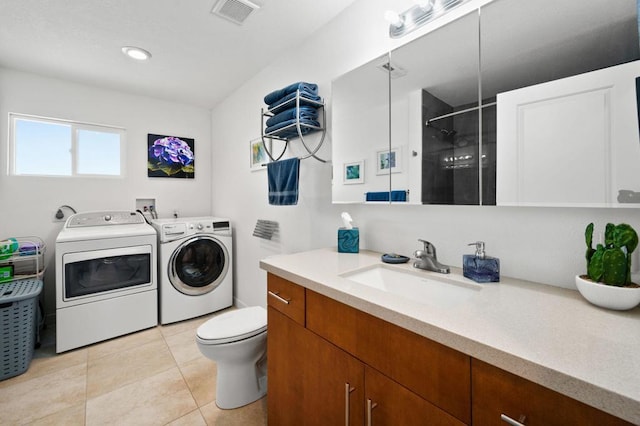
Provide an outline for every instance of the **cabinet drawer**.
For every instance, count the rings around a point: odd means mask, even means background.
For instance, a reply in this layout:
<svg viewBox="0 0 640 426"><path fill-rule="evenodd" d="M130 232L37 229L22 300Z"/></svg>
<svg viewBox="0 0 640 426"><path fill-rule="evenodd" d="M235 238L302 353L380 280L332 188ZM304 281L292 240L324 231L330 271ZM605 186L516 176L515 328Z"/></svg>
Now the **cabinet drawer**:
<svg viewBox="0 0 640 426"><path fill-rule="evenodd" d="M508 424L500 418L504 415L527 426L582 425L604 426L609 425L631 425L629 423L554 391L481 361L472 359L472 378L473 424L482 425L495 425L504 426Z"/></svg>
<svg viewBox="0 0 640 426"><path fill-rule="evenodd" d="M305 289L302 287L276 275L269 273L267 278L268 290L267 301L268 305L279 311L300 324L305 326Z"/></svg>
<svg viewBox="0 0 640 426"><path fill-rule="evenodd" d="M307 328L313 331L335 344L433 404L451 414L464 423L469 424L471 420L470 381L470 357L438 343L307 289Z"/></svg>
<svg viewBox="0 0 640 426"><path fill-rule="evenodd" d="M357 330L356 328L360 311L343 304L325 296L319 294L311 290L307 290L306 294L308 299L306 317L307 328L349 353L355 355L357 347Z"/></svg>

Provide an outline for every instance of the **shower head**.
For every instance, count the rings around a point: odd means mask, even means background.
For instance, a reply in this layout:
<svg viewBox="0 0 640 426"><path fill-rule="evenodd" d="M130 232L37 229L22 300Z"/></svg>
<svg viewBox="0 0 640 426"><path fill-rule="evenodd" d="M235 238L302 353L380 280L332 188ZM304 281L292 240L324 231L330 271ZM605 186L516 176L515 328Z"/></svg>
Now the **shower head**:
<svg viewBox="0 0 640 426"><path fill-rule="evenodd" d="M430 127L436 130L442 135L446 138L450 138L454 137L457 133L457 131L453 129L450 130L438 127L433 125L430 121L426 121L426 124L425 122L426 127Z"/></svg>
<svg viewBox="0 0 640 426"><path fill-rule="evenodd" d="M446 137L453 137L458 132L455 130L439 129L440 133L444 135Z"/></svg>

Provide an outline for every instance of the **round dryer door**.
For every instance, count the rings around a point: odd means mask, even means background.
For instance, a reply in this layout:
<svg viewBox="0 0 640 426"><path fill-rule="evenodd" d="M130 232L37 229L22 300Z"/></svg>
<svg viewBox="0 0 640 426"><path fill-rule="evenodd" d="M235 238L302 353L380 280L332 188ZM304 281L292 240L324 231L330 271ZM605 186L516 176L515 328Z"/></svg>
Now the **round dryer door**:
<svg viewBox="0 0 640 426"><path fill-rule="evenodd" d="M198 236L185 241L174 251L170 259L168 267L169 280L178 291L188 295L201 295L214 290L225 279L229 266L229 254L224 244L211 236Z"/></svg>

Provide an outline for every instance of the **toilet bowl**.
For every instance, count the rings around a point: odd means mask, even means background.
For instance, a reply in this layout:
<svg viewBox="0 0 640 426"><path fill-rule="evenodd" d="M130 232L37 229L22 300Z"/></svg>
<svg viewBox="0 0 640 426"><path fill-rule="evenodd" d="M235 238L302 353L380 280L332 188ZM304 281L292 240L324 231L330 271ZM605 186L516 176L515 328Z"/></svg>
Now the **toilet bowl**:
<svg viewBox="0 0 640 426"><path fill-rule="evenodd" d="M216 393L216 405L222 409L230 409L243 406L262 398L266 393L266 348L267 326L267 311L262 307L257 306L230 311L214 317L198 327L196 334L196 340L199 349L204 356L216 362L217 366Z"/></svg>

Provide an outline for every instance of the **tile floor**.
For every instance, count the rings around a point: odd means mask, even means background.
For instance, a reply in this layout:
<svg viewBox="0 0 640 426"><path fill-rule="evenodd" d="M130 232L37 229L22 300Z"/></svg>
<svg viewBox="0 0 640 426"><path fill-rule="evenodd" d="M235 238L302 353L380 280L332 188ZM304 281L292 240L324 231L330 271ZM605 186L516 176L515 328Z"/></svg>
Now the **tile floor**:
<svg viewBox="0 0 640 426"><path fill-rule="evenodd" d="M55 338L46 328L42 334L42 347L36 350L28 371L23 374L0 382L0 425L6 425L201 425L266 425L266 398L236 410L220 410L215 404L215 363L200 354L194 338L196 328L213 315L153 328L56 355L54 346Z"/></svg>

